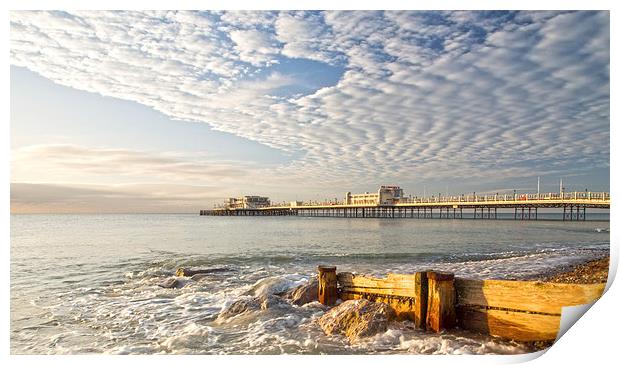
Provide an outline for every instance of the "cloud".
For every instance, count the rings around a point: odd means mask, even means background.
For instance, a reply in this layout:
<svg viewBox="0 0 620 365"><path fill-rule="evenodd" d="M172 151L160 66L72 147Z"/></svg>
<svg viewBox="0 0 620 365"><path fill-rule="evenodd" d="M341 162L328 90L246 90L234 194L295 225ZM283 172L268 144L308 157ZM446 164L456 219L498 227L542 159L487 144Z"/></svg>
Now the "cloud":
<svg viewBox="0 0 620 365"><path fill-rule="evenodd" d="M214 203L219 202L224 198L225 192L209 186L182 184L141 184L109 185L49 184L11 183L11 213L18 213L130 213L134 212L155 213L195 213L202 209L211 208Z"/></svg>
<svg viewBox="0 0 620 365"><path fill-rule="evenodd" d="M336 64L344 59L334 48L333 40L334 36L320 14L305 12L284 12L280 14L275 22L275 30L278 40L283 43L282 54L291 58L298 58L309 59L334 64Z"/></svg>
<svg viewBox="0 0 620 365"><path fill-rule="evenodd" d="M32 181L37 175L48 179L54 174L61 176L68 174L87 174L105 176L130 176L139 177L153 181L184 181L205 182L224 181L234 178L243 178L248 176L252 164L245 164L245 168L241 163L228 164L224 161L212 162L205 156L156 153L124 149L97 148L62 144L52 145L34 145L18 149L12 155L12 175L14 181Z"/></svg>
<svg viewBox="0 0 620 365"><path fill-rule="evenodd" d="M230 33L230 38L235 44L235 49L239 54L241 60L259 67L265 65L269 65L276 62L275 57L279 52L279 49L275 40L270 34L256 30L236 30L231 32Z"/></svg>
<svg viewBox="0 0 620 365"><path fill-rule="evenodd" d="M30 69L58 83L79 89L135 101L178 119L205 122L217 130L229 132L301 157L294 161L269 170L267 181L277 181L278 175L312 184L350 186L364 180L370 183L388 181L415 184L420 181L449 181L455 185L461 182L506 179L552 173L562 174L609 165L609 12L365 12L89 12L68 13L12 11L11 16L11 63ZM275 70L276 63L289 58L311 59L344 68L340 81L306 96L277 97L272 90L297 82L293 76ZM165 170L171 165L186 175L199 174L203 166L180 166L170 162L133 161L143 169Z"/></svg>

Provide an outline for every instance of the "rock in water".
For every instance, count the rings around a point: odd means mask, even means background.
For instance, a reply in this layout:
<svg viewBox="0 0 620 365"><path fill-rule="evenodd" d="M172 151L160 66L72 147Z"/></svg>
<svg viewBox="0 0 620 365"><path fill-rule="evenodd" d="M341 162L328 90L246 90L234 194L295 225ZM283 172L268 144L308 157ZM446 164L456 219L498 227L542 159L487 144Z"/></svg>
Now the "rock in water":
<svg viewBox="0 0 620 365"><path fill-rule="evenodd" d="M395 314L394 310L384 303L372 302L364 299L358 300L348 300L326 312L319 320L319 324L323 330L327 335L336 334L344 334L352 342L362 337L372 336L387 330L388 321L395 318Z"/></svg>
<svg viewBox="0 0 620 365"><path fill-rule="evenodd" d="M220 312L217 319L227 319L243 313L261 310L290 307L290 304L283 299L273 294L264 294L257 297L240 299L231 304L232 305Z"/></svg>
<svg viewBox="0 0 620 365"><path fill-rule="evenodd" d="M318 300L318 278L313 278L307 283L290 290L286 293L284 297L291 300L293 304L300 306Z"/></svg>
<svg viewBox="0 0 620 365"><path fill-rule="evenodd" d="M290 304L283 299L276 295L270 294L265 294L255 298L260 304L261 310L266 310L272 308L283 308L290 307Z"/></svg>
<svg viewBox="0 0 620 365"><path fill-rule="evenodd" d="M227 319L246 312L258 310L261 306L260 302L255 297L250 299L241 299L234 302L227 308L221 311L219 315L218 314L218 319Z"/></svg>
<svg viewBox="0 0 620 365"><path fill-rule="evenodd" d="M272 294L281 295L291 288L294 284L291 280L281 277L269 277L258 280L251 289L244 293L246 295L259 296Z"/></svg>
<svg viewBox="0 0 620 365"><path fill-rule="evenodd" d="M192 276L191 275L191 280L196 281L200 281L206 279L212 278L212 275L202 273L204 274L196 274Z"/></svg>
<svg viewBox="0 0 620 365"><path fill-rule="evenodd" d="M188 277L195 276L193 275L200 274L210 274L231 271L231 269L227 268L215 268L201 269L197 269L185 268L181 267L176 270L176 276L183 277L183 276Z"/></svg>
<svg viewBox="0 0 620 365"><path fill-rule="evenodd" d="M174 277L171 277L159 283L158 282L158 286L165 288L174 288L178 289L183 287L185 284L185 282Z"/></svg>

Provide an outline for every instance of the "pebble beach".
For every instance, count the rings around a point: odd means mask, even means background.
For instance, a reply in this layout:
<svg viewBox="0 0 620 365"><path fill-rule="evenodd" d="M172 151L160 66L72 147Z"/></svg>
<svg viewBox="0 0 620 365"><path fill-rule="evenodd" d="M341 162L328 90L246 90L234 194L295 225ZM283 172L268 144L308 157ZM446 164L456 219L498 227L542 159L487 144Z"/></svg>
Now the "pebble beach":
<svg viewBox="0 0 620 365"><path fill-rule="evenodd" d="M581 264L565 266L557 269L551 274L546 274L538 278L538 280L547 282L558 283L583 284L587 284L606 283L608 278L609 264L610 258L608 256L604 258L593 260L589 260Z"/></svg>

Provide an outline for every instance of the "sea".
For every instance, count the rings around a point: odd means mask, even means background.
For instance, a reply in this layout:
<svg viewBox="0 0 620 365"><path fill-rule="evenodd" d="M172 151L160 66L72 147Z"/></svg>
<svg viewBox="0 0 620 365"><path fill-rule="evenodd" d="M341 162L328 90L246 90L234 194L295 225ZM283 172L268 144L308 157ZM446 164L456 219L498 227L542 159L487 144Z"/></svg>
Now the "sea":
<svg viewBox="0 0 620 365"><path fill-rule="evenodd" d="M539 216L538 221L471 219L363 219L295 217L213 217L194 214L56 214L10 215L10 350L12 354L518 354L534 351L527 345L459 330L436 334L417 329L409 322L392 322L386 332L352 343L340 335L326 336L317 322L326 309L316 301L300 306L276 306L223 319L219 317L232 303L259 293L278 293L305 283L316 275L318 265L335 265L337 270L377 276L432 269L452 272L466 278L527 279L587 260L603 257L610 253L609 214L588 213L588 221L562 221L562 215ZM218 270L197 280L182 277L177 288L165 288L160 285L173 278L178 267Z"/></svg>

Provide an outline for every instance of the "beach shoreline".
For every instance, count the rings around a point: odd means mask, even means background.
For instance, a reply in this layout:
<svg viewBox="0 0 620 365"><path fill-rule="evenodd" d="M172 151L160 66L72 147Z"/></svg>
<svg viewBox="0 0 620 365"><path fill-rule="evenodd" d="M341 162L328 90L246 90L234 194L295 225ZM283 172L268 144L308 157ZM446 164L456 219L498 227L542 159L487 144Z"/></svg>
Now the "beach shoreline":
<svg viewBox="0 0 620 365"><path fill-rule="evenodd" d="M571 265L562 266L548 273L542 273L532 278L532 280L554 283L579 284L589 284L606 283L608 278L609 264L610 257L608 256L599 259L589 260Z"/></svg>

